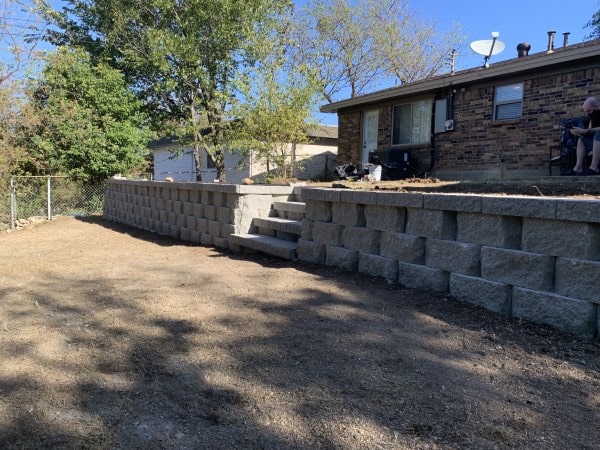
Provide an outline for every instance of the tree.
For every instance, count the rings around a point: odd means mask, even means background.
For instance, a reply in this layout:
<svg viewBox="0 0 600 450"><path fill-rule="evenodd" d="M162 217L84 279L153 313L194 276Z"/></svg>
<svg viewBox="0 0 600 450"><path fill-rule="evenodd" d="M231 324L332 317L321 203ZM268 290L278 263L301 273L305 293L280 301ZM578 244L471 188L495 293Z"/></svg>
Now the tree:
<svg viewBox="0 0 600 450"><path fill-rule="evenodd" d="M333 102L342 91L349 89L351 98L363 94L380 86L380 82L395 78L397 82L404 83L440 73L446 63L452 49L462 41L456 30L442 33L436 30L435 24L421 20L408 8L408 4L401 0L314 0L296 13L293 27L294 43L290 50L296 60L319 69L323 96L329 102Z"/></svg>
<svg viewBox="0 0 600 450"><path fill-rule="evenodd" d="M238 118L231 141L232 146L243 155L252 154L253 159L265 163L269 172L269 176L273 175L284 178L293 176L295 157L294 153L295 145L308 142L308 129L312 124L311 116L317 102L319 87L315 80L315 71L304 65L289 66L289 60L285 59L286 34L282 32L274 35L264 60L260 62L251 74L252 88L243 100L232 113ZM282 28L287 27L282 21Z"/></svg>
<svg viewBox="0 0 600 450"><path fill-rule="evenodd" d="M122 74L118 71L104 64L92 64L88 55L80 50L71 50L63 47L49 57L39 81L34 84L31 94L31 101L39 122L26 134L30 158L24 168L34 174L64 174L91 183L99 182L117 173L124 173L142 164L147 143L151 136L147 124L147 116L141 112L140 103L129 90Z"/></svg>
<svg viewBox="0 0 600 450"><path fill-rule="evenodd" d="M46 13L62 31L46 35L53 42L85 47L91 55L108 57L113 65L122 70L151 113L157 129L170 132L179 137L181 143L193 143L197 176L200 181L200 150L204 149L212 158L217 169L219 180L225 181L224 150L233 121L229 111L249 88L245 74L264 54L262 44L267 41L277 22L276 18L289 4L289 0L190 0L184 1L162 0L65 0L69 6L59 14L48 9Z"/></svg>
<svg viewBox="0 0 600 450"><path fill-rule="evenodd" d="M593 15L591 19L585 26L585 27L590 28L592 28L592 32L586 37L589 39L596 39L600 38L600 9L593 14Z"/></svg>

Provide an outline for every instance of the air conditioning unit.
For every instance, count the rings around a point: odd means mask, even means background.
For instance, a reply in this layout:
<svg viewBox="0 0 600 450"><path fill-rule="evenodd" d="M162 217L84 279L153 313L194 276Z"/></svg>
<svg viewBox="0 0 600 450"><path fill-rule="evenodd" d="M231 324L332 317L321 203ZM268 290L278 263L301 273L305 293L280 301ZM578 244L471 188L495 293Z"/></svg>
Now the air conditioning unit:
<svg viewBox="0 0 600 450"><path fill-rule="evenodd" d="M445 131L450 131L454 130L454 120L450 119L451 120L446 120L444 125L445 127Z"/></svg>

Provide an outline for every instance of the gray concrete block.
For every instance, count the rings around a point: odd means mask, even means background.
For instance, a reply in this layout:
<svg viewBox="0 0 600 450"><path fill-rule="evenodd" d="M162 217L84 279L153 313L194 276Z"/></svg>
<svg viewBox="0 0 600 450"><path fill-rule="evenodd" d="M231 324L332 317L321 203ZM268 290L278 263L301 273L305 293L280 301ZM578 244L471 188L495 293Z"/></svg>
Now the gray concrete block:
<svg viewBox="0 0 600 450"><path fill-rule="evenodd" d="M179 189L178 192L178 199L182 202L188 202L189 200L189 190L185 189Z"/></svg>
<svg viewBox="0 0 600 450"><path fill-rule="evenodd" d="M214 237L221 237L221 223L217 221L208 220L208 233Z"/></svg>
<svg viewBox="0 0 600 450"><path fill-rule="evenodd" d="M326 246L326 257L325 264L329 266L339 267L355 273L358 269L359 253L356 251L346 249L342 247L330 246Z"/></svg>
<svg viewBox="0 0 600 450"><path fill-rule="evenodd" d="M450 272L473 276L480 276L480 254L481 248L479 245L454 241L450 241L434 239L426 239L425 264L430 267Z"/></svg>
<svg viewBox="0 0 600 450"><path fill-rule="evenodd" d="M425 264L425 238L417 236L398 233L382 232L380 236L380 256L412 264Z"/></svg>
<svg viewBox="0 0 600 450"><path fill-rule="evenodd" d="M325 222L314 221L313 226L313 241L316 243L328 245L338 246L342 246L342 235L344 228L342 225Z"/></svg>
<svg viewBox="0 0 600 450"><path fill-rule="evenodd" d="M398 265L398 282L403 285L410 288L430 290L441 292L448 292L449 286L449 273L441 270L435 269L425 266L399 262Z"/></svg>
<svg viewBox="0 0 600 450"><path fill-rule="evenodd" d="M190 238L191 234L189 229L185 228L181 228L180 235L180 239L183 241L190 241Z"/></svg>
<svg viewBox="0 0 600 450"><path fill-rule="evenodd" d="M213 191L203 190L201 193L201 203L205 205L213 205ZM212 244L213 243L209 244L212 245Z"/></svg>
<svg viewBox="0 0 600 450"><path fill-rule="evenodd" d="M456 213L446 211L421 209L407 208L407 219L405 232L408 234L437 239L454 240L456 235Z"/></svg>
<svg viewBox="0 0 600 450"><path fill-rule="evenodd" d="M215 206L209 205L205 205L204 211L205 213L205 217L209 220L216 220L216 210Z"/></svg>
<svg viewBox="0 0 600 450"><path fill-rule="evenodd" d="M200 237L200 241L201 245L206 246L212 246L213 244L213 236L209 234L204 234L203 232Z"/></svg>
<svg viewBox="0 0 600 450"><path fill-rule="evenodd" d="M527 217L552 218L556 218L557 203L557 199L547 198L524 197L510 196L482 196L482 213L486 214L490 214L514 216Z"/></svg>
<svg viewBox="0 0 600 450"><path fill-rule="evenodd" d="M214 237L213 240L213 245L216 247L224 249L228 249L229 248L229 244L227 239L216 237Z"/></svg>
<svg viewBox="0 0 600 450"><path fill-rule="evenodd" d="M224 224L231 224L233 221L232 215L233 217L232 211L230 208L224 207L218 207L217 209L216 220Z"/></svg>
<svg viewBox="0 0 600 450"><path fill-rule="evenodd" d="M182 214L183 212L183 202L182 202L178 200L174 200L172 204L172 211L178 214Z"/></svg>
<svg viewBox="0 0 600 450"><path fill-rule="evenodd" d="M375 230L367 229L369 228L347 226L343 228L342 235L342 244L345 248L371 254L378 255L380 246L380 232Z"/></svg>
<svg viewBox="0 0 600 450"><path fill-rule="evenodd" d="M208 233L208 219L202 218L198 218L196 224L196 230L201 233L204 234Z"/></svg>
<svg viewBox="0 0 600 450"><path fill-rule="evenodd" d="M301 234L300 238L305 240L312 241L313 239L313 229L314 221L306 219L303 219L302 222Z"/></svg>
<svg viewBox="0 0 600 450"><path fill-rule="evenodd" d="M326 248L325 244L321 244L314 242L300 239L298 242L297 250L297 255L299 260L318 264L324 264L326 257Z"/></svg>
<svg viewBox="0 0 600 450"><path fill-rule="evenodd" d="M557 208L556 215L557 219L575 221L600 223L600 205L597 200L591 200L559 199L557 202Z"/></svg>
<svg viewBox="0 0 600 450"><path fill-rule="evenodd" d="M366 221L365 226L368 228L382 231L399 232L404 232L406 217L406 209L399 207L389 207L373 205L365 205L364 210L364 214Z"/></svg>
<svg viewBox="0 0 600 450"><path fill-rule="evenodd" d="M347 203L370 204L376 205L376 192L372 191L346 189L340 191L340 203Z"/></svg>
<svg viewBox="0 0 600 450"><path fill-rule="evenodd" d="M465 212L459 212L456 217L457 223L457 230L456 241L467 242L486 246L513 249L520 249L521 243L521 219L516 217L473 213Z"/></svg>
<svg viewBox="0 0 600 450"><path fill-rule="evenodd" d="M525 288L543 291L553 291L554 285L554 262L555 258L551 256L531 253L521 251L488 247L481 247L481 276L486 279Z"/></svg>
<svg viewBox="0 0 600 450"><path fill-rule="evenodd" d="M332 217L331 221L334 223L348 226L359 227L364 227L366 222L364 211L364 205L355 203L347 203L340 202L332 204Z"/></svg>
<svg viewBox="0 0 600 450"><path fill-rule="evenodd" d="M550 220L530 218L524 218L522 232L522 249L528 252L593 260L600 260L600 225L580 222L575 222L560 220Z"/></svg>
<svg viewBox="0 0 600 450"><path fill-rule="evenodd" d="M358 272L374 276L381 277L396 282L398 274L398 268L397 261L377 255L359 252Z"/></svg>
<svg viewBox="0 0 600 450"><path fill-rule="evenodd" d="M312 202L340 202L340 197L341 189L310 188L302 188L302 197L303 201L307 203Z"/></svg>
<svg viewBox="0 0 600 450"><path fill-rule="evenodd" d="M244 195L240 200L239 205L242 209L249 210L270 210L273 201L271 195Z"/></svg>
<svg viewBox="0 0 600 450"><path fill-rule="evenodd" d="M426 209L430 209L452 211L475 212L481 212L481 196L470 194L433 194L425 193L423 196L423 207Z"/></svg>
<svg viewBox="0 0 600 450"><path fill-rule="evenodd" d="M419 193L384 192L380 192L376 192L375 199L376 204L380 206L399 207L423 208L423 194Z"/></svg>
<svg viewBox="0 0 600 450"><path fill-rule="evenodd" d="M196 190L197 189L191 189L190 192L189 201L193 203L198 203L200 199L200 191Z"/></svg>
<svg viewBox="0 0 600 450"><path fill-rule="evenodd" d="M221 229L221 234L223 238L228 239L229 236L236 233L237 232L234 225L230 224L222 224Z"/></svg>
<svg viewBox="0 0 600 450"><path fill-rule="evenodd" d="M481 278L451 273L449 279L449 291L451 295L457 298L483 307L491 311L511 315L512 287L506 284L485 280Z"/></svg>
<svg viewBox="0 0 600 450"><path fill-rule="evenodd" d="M558 294L572 298L584 300L595 303L600 303L600 262L580 260L581 259L557 258L556 263L555 290Z"/></svg>
<svg viewBox="0 0 600 450"><path fill-rule="evenodd" d="M201 203L197 203L193 204L193 212L192 214L197 218L203 218L204 216L204 205L200 204Z"/></svg>
<svg viewBox="0 0 600 450"><path fill-rule="evenodd" d="M550 325L563 331L591 339L595 335L597 316L597 308L596 304L551 293L546 293L522 288L514 287L512 297L512 315L538 323Z"/></svg>
<svg viewBox="0 0 600 450"><path fill-rule="evenodd" d="M186 220L184 226L189 229L191 230L195 230L196 228L196 220L197 220L194 216L190 215L184 217L186 217Z"/></svg>
<svg viewBox="0 0 600 450"><path fill-rule="evenodd" d="M332 204L328 202L322 201L315 201L309 200L306 202L305 213L305 218L316 221L325 222L331 222L332 218Z"/></svg>

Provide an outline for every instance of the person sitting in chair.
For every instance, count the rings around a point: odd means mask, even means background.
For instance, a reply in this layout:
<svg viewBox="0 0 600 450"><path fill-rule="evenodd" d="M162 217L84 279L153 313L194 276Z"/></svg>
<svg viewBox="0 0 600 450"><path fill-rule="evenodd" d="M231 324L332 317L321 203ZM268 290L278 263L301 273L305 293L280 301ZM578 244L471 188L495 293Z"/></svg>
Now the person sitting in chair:
<svg viewBox="0 0 600 450"><path fill-rule="evenodd" d="M593 97L589 97L584 102L582 106L583 111L587 114L590 120L588 128L583 128L573 127L570 131L574 136L579 136L577 143L576 156L576 163L572 171L571 175L600 175L600 101ZM589 168L584 168L586 157L592 152L592 160Z"/></svg>

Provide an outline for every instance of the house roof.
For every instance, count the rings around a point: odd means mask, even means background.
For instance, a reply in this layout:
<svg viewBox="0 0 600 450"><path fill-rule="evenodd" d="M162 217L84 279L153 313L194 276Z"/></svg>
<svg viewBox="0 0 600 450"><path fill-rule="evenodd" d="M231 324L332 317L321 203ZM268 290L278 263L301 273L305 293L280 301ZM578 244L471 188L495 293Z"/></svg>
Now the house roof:
<svg viewBox="0 0 600 450"><path fill-rule="evenodd" d="M307 133L309 137L316 138L325 138L338 139L338 126L320 125L315 125L317 126L312 126L308 128Z"/></svg>
<svg viewBox="0 0 600 450"><path fill-rule="evenodd" d="M375 103L393 98L422 94L444 88L496 79L521 74L538 70L580 63L588 63L594 60L600 60L600 39L555 49L550 53L545 51L492 64L488 67L479 67L448 74L431 77L413 82L325 105L320 108L321 112L334 113L344 109Z"/></svg>

